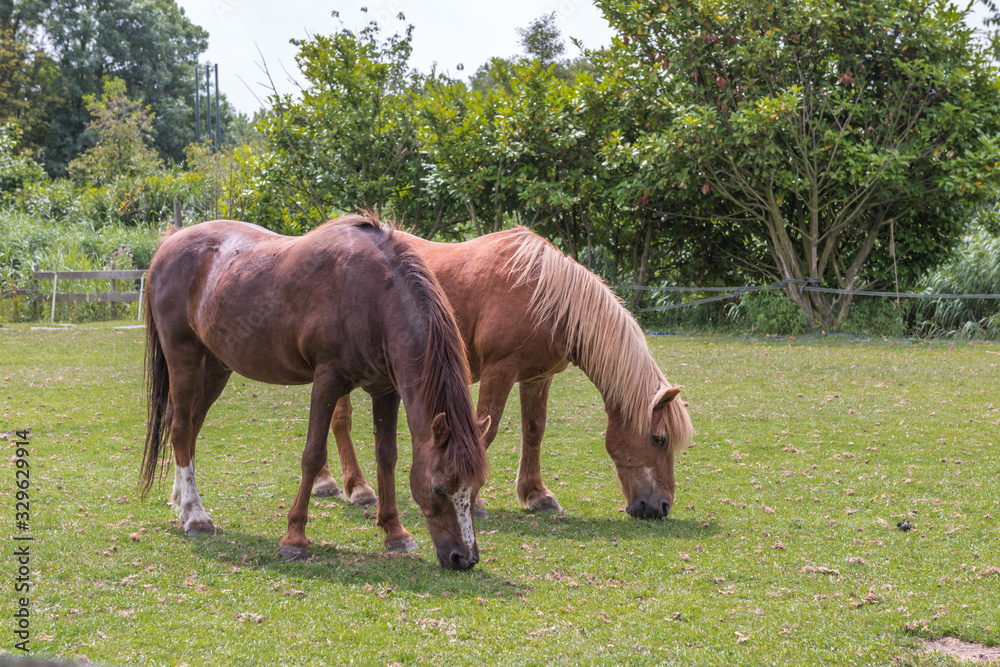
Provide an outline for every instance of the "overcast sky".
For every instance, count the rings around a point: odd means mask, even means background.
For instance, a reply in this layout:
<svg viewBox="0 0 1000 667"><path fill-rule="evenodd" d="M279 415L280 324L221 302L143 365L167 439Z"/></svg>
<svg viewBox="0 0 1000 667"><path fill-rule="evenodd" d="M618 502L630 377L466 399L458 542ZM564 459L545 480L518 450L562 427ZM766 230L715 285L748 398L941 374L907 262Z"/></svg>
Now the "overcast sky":
<svg viewBox="0 0 1000 667"><path fill-rule="evenodd" d="M404 25L395 18L402 11L408 24L414 25L411 66L426 73L436 61L439 70L464 79L493 56L508 57L520 52L516 29L547 13L555 12L557 24L565 38L568 57L578 54L568 38L577 37L589 49L609 44L613 32L590 0L506 0L502 9L477 0L357 0L353 2L302 0L177 0L189 19L209 32L209 48L201 60L218 63L220 89L237 109L250 115L261 106L248 86L263 100L269 92L259 84L266 81L258 66L262 54L280 92L292 92L295 88L288 80L285 71L298 76L294 58L296 50L288 40L315 34L331 34L342 26L356 31L364 26L366 19L359 8L368 6L367 20L379 20L384 33L402 32ZM340 12L339 21L330 15L335 10Z"/></svg>

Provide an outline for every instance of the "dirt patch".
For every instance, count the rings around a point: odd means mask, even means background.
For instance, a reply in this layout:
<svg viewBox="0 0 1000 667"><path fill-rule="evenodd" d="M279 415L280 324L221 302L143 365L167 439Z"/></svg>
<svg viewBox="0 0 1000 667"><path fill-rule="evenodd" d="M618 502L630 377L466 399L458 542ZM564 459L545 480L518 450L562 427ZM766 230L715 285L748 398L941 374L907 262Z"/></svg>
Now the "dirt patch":
<svg viewBox="0 0 1000 667"><path fill-rule="evenodd" d="M928 652L937 652L953 656L962 661L985 663L1000 663L1000 647L991 647L976 643L968 642L952 637L945 636L925 643L925 647Z"/></svg>

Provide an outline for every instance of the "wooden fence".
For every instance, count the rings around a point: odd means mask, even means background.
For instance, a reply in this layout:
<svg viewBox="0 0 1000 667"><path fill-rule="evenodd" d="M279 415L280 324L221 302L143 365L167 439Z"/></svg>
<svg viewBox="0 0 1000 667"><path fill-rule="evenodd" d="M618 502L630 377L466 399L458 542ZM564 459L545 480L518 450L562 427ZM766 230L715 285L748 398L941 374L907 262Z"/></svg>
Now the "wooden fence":
<svg viewBox="0 0 1000 667"><path fill-rule="evenodd" d="M85 271L40 271L36 266L33 276L36 281L53 281L51 293L37 292L31 295L32 301L45 302L51 301L51 321L54 322L56 302L109 302L113 304L132 302L139 302L138 318L142 317L142 298L147 270L107 270ZM58 292L59 280L112 280L112 292L62 293ZM120 280L140 281L139 292L118 291L116 283ZM113 305L115 317L118 309Z"/></svg>

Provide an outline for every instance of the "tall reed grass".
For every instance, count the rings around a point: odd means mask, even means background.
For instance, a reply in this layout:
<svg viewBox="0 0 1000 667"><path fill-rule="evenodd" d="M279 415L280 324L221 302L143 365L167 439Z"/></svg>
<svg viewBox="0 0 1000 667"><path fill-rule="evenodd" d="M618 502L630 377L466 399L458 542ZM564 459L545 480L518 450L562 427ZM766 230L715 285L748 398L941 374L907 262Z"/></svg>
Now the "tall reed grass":
<svg viewBox="0 0 1000 667"><path fill-rule="evenodd" d="M88 222L63 223L38 218L10 210L0 210L0 321L27 321L49 316L49 308L31 302L32 293L48 293L52 288L52 282L36 282L33 277L34 267L47 271L72 270L97 270L109 268L113 258L116 269L147 268L159 237L158 230L147 226L128 227L120 225L95 226ZM56 318L62 321L86 321L111 318L112 304L96 303L57 303ZM111 281L59 281L59 292L106 292L111 290ZM119 317L136 317L137 304L119 304L116 309ZM130 291L133 287L119 281L118 291Z"/></svg>
<svg viewBox="0 0 1000 667"><path fill-rule="evenodd" d="M980 228L975 228L965 236L950 260L928 274L919 286L925 291L936 294L1000 294L1000 238ZM1000 299L928 299L920 302L915 308L918 332L927 337L970 339L1000 339Z"/></svg>

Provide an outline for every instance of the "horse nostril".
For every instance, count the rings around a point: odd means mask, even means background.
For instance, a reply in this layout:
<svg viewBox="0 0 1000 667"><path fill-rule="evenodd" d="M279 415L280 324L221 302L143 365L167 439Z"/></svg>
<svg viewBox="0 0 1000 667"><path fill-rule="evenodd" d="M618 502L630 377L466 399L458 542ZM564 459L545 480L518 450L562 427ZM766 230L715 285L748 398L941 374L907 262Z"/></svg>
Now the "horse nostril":
<svg viewBox="0 0 1000 667"><path fill-rule="evenodd" d="M451 565L453 569L462 570L469 568L469 563L467 559L463 557L458 551L452 553L451 558Z"/></svg>
<svg viewBox="0 0 1000 667"><path fill-rule="evenodd" d="M661 517L668 517L671 507L671 503L668 501L663 501L661 504Z"/></svg>

